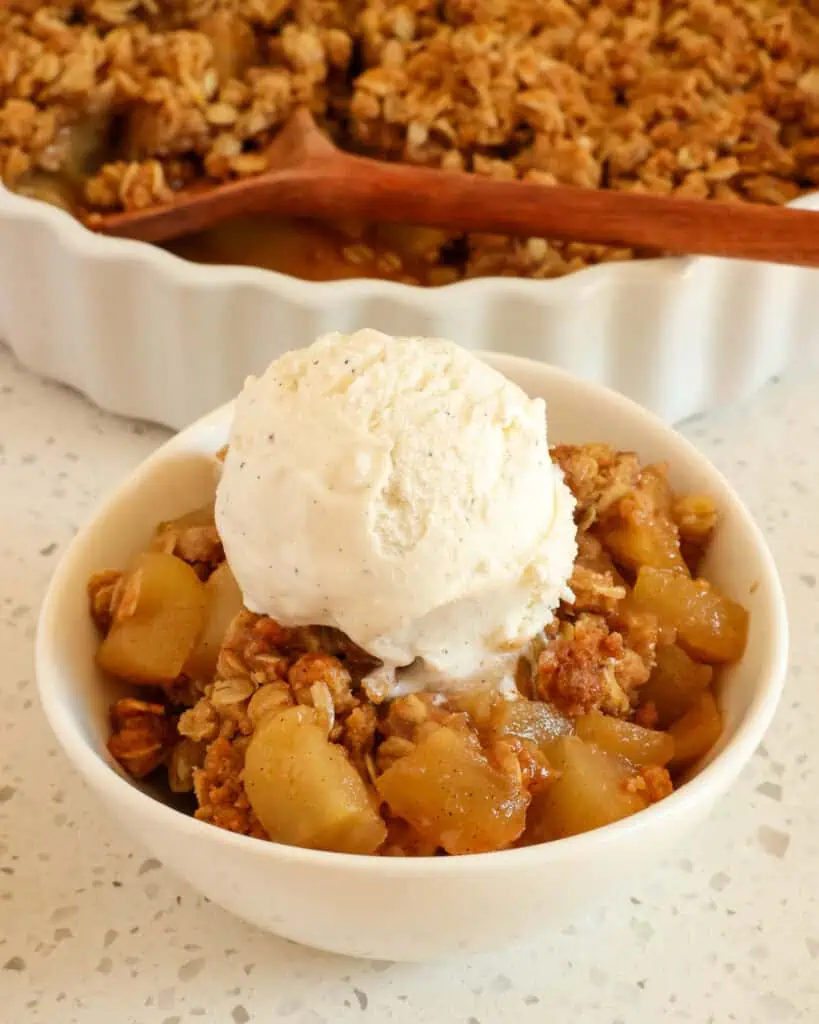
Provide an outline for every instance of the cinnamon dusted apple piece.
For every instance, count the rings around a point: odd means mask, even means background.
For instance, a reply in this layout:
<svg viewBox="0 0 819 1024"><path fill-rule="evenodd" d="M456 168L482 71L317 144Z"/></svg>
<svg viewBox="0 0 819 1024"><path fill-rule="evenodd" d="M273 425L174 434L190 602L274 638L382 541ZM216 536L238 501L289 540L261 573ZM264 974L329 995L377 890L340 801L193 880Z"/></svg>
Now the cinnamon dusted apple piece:
<svg viewBox="0 0 819 1024"><path fill-rule="evenodd" d="M386 839L386 827L364 782L341 745L329 741L325 726L316 710L307 706L297 706L266 716L256 728L247 749L243 778L247 795L254 812L272 840L296 846L338 852L361 854L374 854Z"/></svg>
<svg viewBox="0 0 819 1024"><path fill-rule="evenodd" d="M451 854L487 852L509 847L523 833L529 796L522 787L521 782L491 764L483 752L475 735L465 730L439 726L423 736L414 749L396 761L377 779L377 788L393 815L404 819L424 837Z"/></svg>
<svg viewBox="0 0 819 1024"><path fill-rule="evenodd" d="M720 593L714 585L703 579L692 579L679 572L644 566L640 570L629 600L633 607L655 614L665 629L676 630L678 643L695 659L708 663L723 663L736 661L742 654L746 643L748 626L748 613L745 608Z"/></svg>

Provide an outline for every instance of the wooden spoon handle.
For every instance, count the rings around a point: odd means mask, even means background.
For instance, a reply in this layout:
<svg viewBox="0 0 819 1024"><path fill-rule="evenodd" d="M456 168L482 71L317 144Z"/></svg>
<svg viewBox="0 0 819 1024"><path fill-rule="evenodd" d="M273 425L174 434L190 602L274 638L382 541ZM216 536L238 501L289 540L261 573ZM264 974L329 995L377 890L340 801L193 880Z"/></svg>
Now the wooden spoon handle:
<svg viewBox="0 0 819 1024"><path fill-rule="evenodd" d="M819 216L814 212L757 205L670 197L618 191L500 181L484 177L374 161L346 155L326 162L321 168L321 187L311 187L302 207L298 186L289 197L294 211L320 217L402 222L466 231L615 245L671 252L733 257L819 267Z"/></svg>
<svg viewBox="0 0 819 1024"><path fill-rule="evenodd" d="M89 227L107 233L156 243L204 229L238 215L267 212L337 221L344 219L424 225L452 230L605 244L674 253L714 255L819 267L819 216L814 212L741 203L727 203L606 190L500 181L477 175L386 163L346 154L327 146L318 153L305 152L300 161L257 177L215 187L192 188L180 194L173 203L144 210L86 218Z"/></svg>

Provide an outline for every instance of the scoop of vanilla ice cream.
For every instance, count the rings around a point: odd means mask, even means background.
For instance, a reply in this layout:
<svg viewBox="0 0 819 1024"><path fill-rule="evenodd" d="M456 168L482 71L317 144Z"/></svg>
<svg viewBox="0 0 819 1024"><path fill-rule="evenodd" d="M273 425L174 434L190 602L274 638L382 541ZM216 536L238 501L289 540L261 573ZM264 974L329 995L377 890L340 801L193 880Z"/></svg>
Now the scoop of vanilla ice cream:
<svg viewBox="0 0 819 1024"><path fill-rule="evenodd" d="M229 448L217 493L216 518L228 561L243 592L247 607L289 626L316 624L336 627L390 669L413 664L403 688L454 688L497 682L551 615L566 590L576 553L573 499L548 451L545 405L465 350L445 340L389 337L371 329L349 335L331 334L274 362L259 379L250 378L237 400Z"/></svg>

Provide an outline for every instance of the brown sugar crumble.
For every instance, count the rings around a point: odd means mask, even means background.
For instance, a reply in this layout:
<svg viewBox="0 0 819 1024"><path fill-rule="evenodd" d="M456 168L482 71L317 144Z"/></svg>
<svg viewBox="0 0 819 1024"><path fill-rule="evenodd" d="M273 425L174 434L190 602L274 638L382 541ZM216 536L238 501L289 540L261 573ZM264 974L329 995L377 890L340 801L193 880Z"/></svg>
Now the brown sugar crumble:
<svg viewBox="0 0 819 1024"><path fill-rule="evenodd" d="M0 11L0 178L11 188L77 211L138 209L171 199L176 189L197 179L216 183L264 171L264 146L296 106L305 104L339 145L377 157L510 179L772 204L786 203L819 185L819 11L796 0L518 0L227 0L9 0ZM325 256L327 276L380 276L431 285L487 275L553 278L593 264L642 255L629 250L537 238L519 239L403 227L379 229L343 224L323 232L298 224ZM210 262L247 246L218 236L180 246L180 253ZM308 256L287 266L274 243L244 259L308 275ZM283 249L295 229L281 224Z"/></svg>
<svg viewBox="0 0 819 1024"><path fill-rule="evenodd" d="M158 526L150 547L125 572L97 572L88 583L89 612L103 636L98 661L110 673L139 683L139 697L122 698L112 706L109 752L136 780L162 770L173 793L192 793L199 820L248 836L351 852L419 856L481 852L558 838L607 824L669 796L677 780L719 737L720 716L711 690L716 667L742 656L747 628L746 610L695 577L718 517L708 497L674 495L663 466L642 466L634 454L590 444L552 449L577 502L578 554L570 584L576 601L564 602L520 662L515 700L488 691L449 695L412 693L389 700L367 689L369 674L380 665L338 631L324 627L290 628L244 609L212 520L213 504ZM298 831L281 792L304 781L311 799L297 809ZM283 747L295 743L293 755L269 747L251 757L254 740L269 733L272 722ZM188 630L185 607L199 609L199 632Z"/></svg>

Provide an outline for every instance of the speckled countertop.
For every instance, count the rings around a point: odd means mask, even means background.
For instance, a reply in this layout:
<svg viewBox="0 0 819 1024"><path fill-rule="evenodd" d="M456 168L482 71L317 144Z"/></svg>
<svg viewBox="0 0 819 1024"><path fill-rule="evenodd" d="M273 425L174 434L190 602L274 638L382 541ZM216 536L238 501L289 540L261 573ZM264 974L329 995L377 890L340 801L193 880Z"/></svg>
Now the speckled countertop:
<svg viewBox="0 0 819 1024"><path fill-rule="evenodd" d="M33 680L32 642L38 605L60 553L98 499L164 438L164 432L103 415L74 394L28 375L0 347L0 1023L5 1024L195 1024L199 1022L316 1024L354 1021L405 1024L708 1024L819 1021L819 428L819 371L774 383L753 402L689 424L685 432L728 474L761 522L780 566L790 607L793 634L790 679L775 725L740 782L704 830L650 877L568 932L499 955L439 966L374 965L312 952L260 933L204 901L133 844L99 808L58 751L39 708Z"/></svg>

